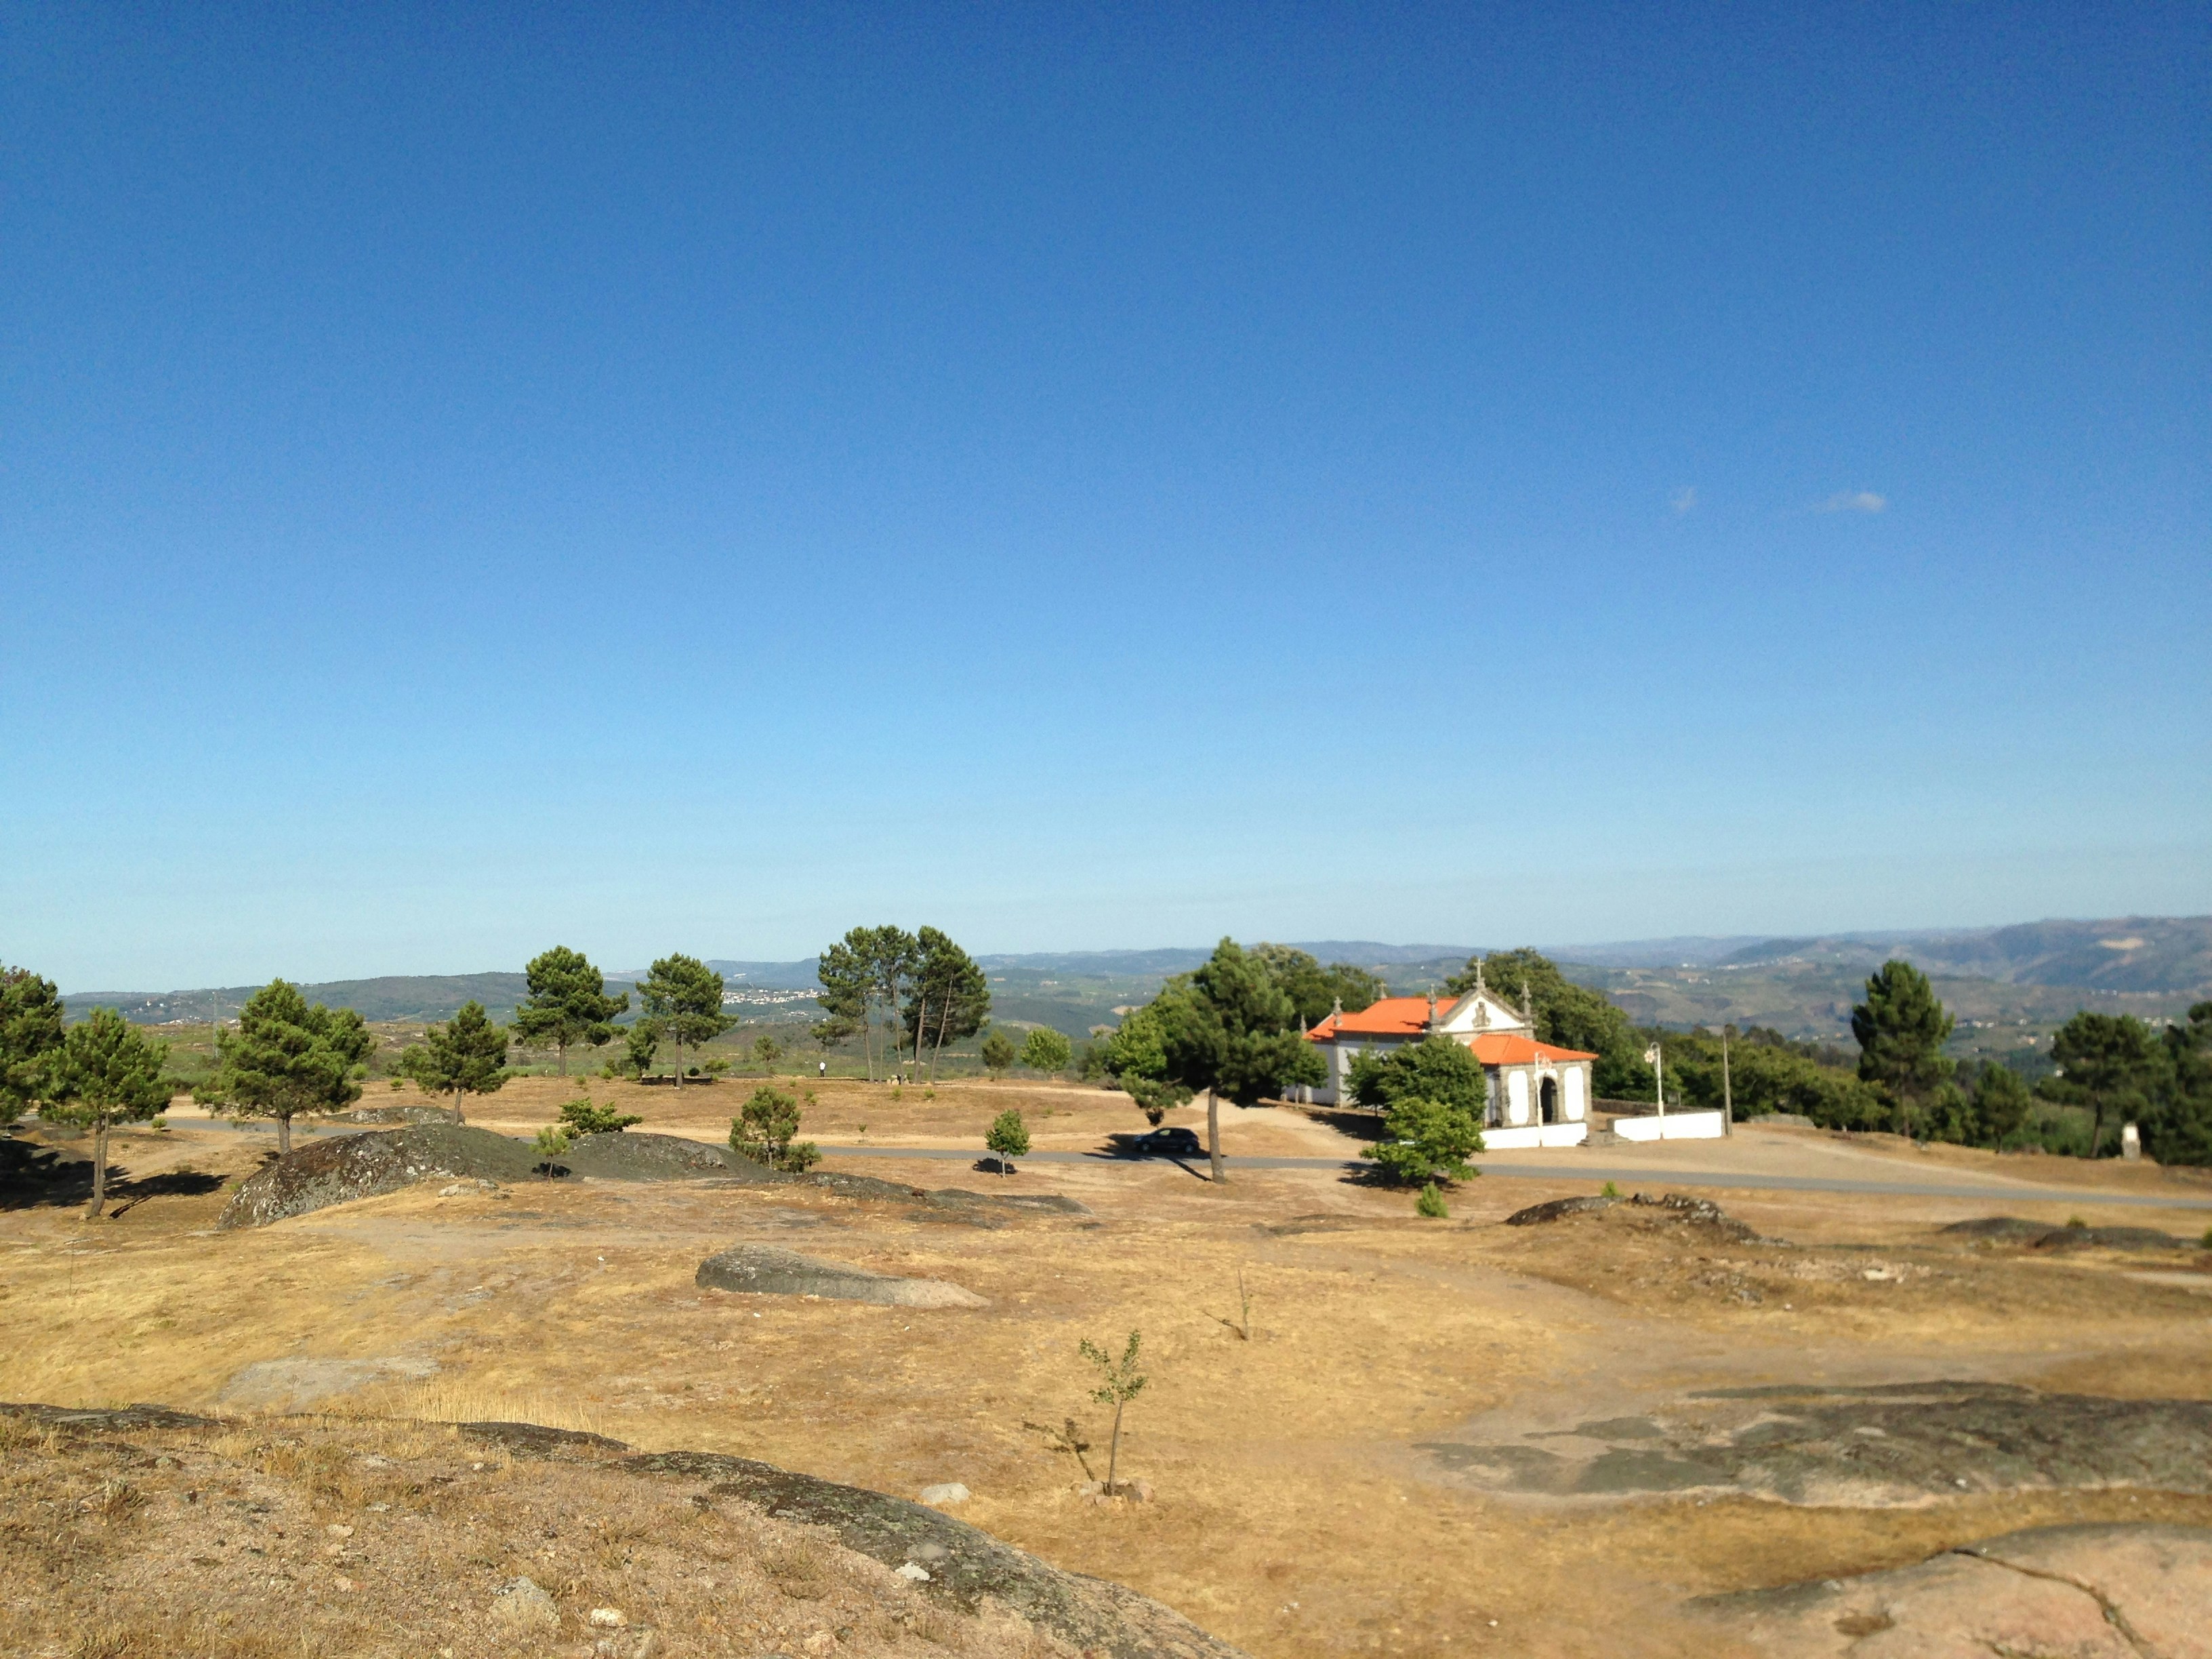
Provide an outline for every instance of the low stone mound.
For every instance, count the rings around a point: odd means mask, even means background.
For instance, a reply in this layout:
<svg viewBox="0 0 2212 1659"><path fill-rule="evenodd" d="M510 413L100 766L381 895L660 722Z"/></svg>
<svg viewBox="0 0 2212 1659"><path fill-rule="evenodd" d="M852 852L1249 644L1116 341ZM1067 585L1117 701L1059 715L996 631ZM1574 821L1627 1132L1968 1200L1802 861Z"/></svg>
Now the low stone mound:
<svg viewBox="0 0 2212 1659"><path fill-rule="evenodd" d="M919 1308L981 1307L985 1299L945 1281L899 1278L843 1263L809 1257L774 1245L741 1244L708 1258L698 1268L694 1281L702 1288L741 1292L801 1296Z"/></svg>
<svg viewBox="0 0 2212 1659"><path fill-rule="evenodd" d="M1964 1380L1857 1387L1771 1386L1698 1391L1650 1414L1580 1424L1569 1439L1547 1433L1498 1443L1429 1443L1420 1446L1443 1471L1489 1490L1565 1497L1613 1498L1705 1490L1815 1506L1865 1508L1912 1506L1970 1493L2125 1488L2197 1494L2212 1493L2212 1401L2049 1394L2016 1386Z"/></svg>
<svg viewBox="0 0 2212 1659"><path fill-rule="evenodd" d="M2098 1248L2121 1250L2180 1250L2197 1248L2190 1241L2152 1229L2128 1226L2066 1226L2051 1230L2033 1242L2031 1248L2039 1250L2063 1250Z"/></svg>
<svg viewBox="0 0 2212 1659"><path fill-rule="evenodd" d="M2205 1652L2203 1611L2212 1605L2212 1528L2165 1524L2106 1523L2057 1526L2016 1532L1941 1553L1918 1564L1881 1571L1698 1599L1688 1607L1770 1659L1820 1659L1878 1648L1885 1654L2065 1654L2084 1659L2124 1659Z"/></svg>
<svg viewBox="0 0 2212 1659"><path fill-rule="evenodd" d="M368 1127L392 1127L421 1123L453 1123L454 1118L451 1109L433 1105L397 1104L358 1108L343 1114L330 1121L336 1123Z"/></svg>
<svg viewBox="0 0 2212 1659"><path fill-rule="evenodd" d="M27 1593L11 1610L7 1652L77 1652L88 1629L186 1632L191 1650L628 1655L769 1650L765 1641L730 1644L727 1626L756 1620L786 1638L775 1651L808 1655L930 1652L951 1659L1084 1654L1103 1659L1245 1659L1242 1654L1158 1602L1111 1583L1058 1570L934 1508L734 1456L678 1451L644 1455L601 1436L513 1422L459 1425L459 1439L427 1437L413 1424L378 1420L210 1419L139 1406L114 1413L0 1404L0 1421L14 1417L55 1432L10 1437L10 1493L40 1526L0 1528L0 1568ZM591 1516L625 1540L619 1570L631 1597L611 1609L589 1592L607 1572L605 1544L574 1522ZM324 1485L335 1467L375 1499L333 1525ZM230 1493L240 1516L215 1535L202 1494ZM272 1595L270 1576L279 1569L297 1590ZM86 1492L127 1498L96 1514ZM146 1650L184 1652L188 1640L171 1636ZM190 1538L193 1563L180 1570L179 1540ZM425 1490L449 1492L453 1502L417 1502Z"/></svg>
<svg viewBox="0 0 2212 1659"><path fill-rule="evenodd" d="M1523 1226L1556 1222L1574 1215L1604 1212L1621 1201L1616 1197L1600 1195L1581 1195L1550 1200L1526 1207L1507 1217L1504 1224L1510 1226Z"/></svg>
<svg viewBox="0 0 2212 1659"><path fill-rule="evenodd" d="M1973 1218L1948 1224L1938 1230L1941 1235L1966 1237L1972 1240L2006 1243L2029 1243L2053 1231L2050 1224L2015 1217L2000 1215Z"/></svg>
<svg viewBox="0 0 2212 1659"><path fill-rule="evenodd" d="M583 1137L574 1140L557 1163L572 1175L599 1179L629 1180L666 1180L735 1174L771 1177L775 1172L742 1155L678 1136L630 1129Z"/></svg>
<svg viewBox="0 0 2212 1659"><path fill-rule="evenodd" d="M1255 1223L1255 1230L1273 1237L1290 1237L1302 1234L1352 1231L1358 1224L1351 1218L1332 1212L1318 1212L1295 1216L1278 1223Z"/></svg>
<svg viewBox="0 0 2212 1659"><path fill-rule="evenodd" d="M875 1177L825 1171L797 1178L841 1195L862 1200L909 1202L925 1196L924 1189Z"/></svg>
<svg viewBox="0 0 2212 1659"><path fill-rule="evenodd" d="M228 1229L257 1226L328 1206L390 1193L426 1178L471 1178L510 1184L562 1174L612 1180L675 1180L719 1175L752 1182L788 1179L737 1155L680 1137L628 1132L585 1137L550 1164L530 1143L473 1127L441 1121L312 1141L262 1168L239 1188L218 1219L218 1226Z"/></svg>
<svg viewBox="0 0 2212 1659"><path fill-rule="evenodd" d="M824 1527L834 1532L844 1547L890 1567L930 1599L964 1614L976 1614L994 1601L1087 1655L1109 1655L1114 1659L1242 1659L1239 1652L1158 1602L1110 1582L1057 1570L941 1511L915 1502L786 1471L775 1466L725 1455L673 1451L629 1457L617 1466L634 1473L706 1482L707 1495L750 1504L774 1519Z"/></svg>
<svg viewBox="0 0 2212 1659"><path fill-rule="evenodd" d="M1710 1232L1738 1242L1755 1242L1759 1236L1747 1224L1731 1218L1710 1200L1680 1193L1651 1195L1638 1192L1628 1200L1632 1206L1660 1212L1662 1218L1699 1227Z"/></svg>
<svg viewBox="0 0 2212 1659"><path fill-rule="evenodd" d="M2154 1229L2127 1226L2057 1226L2010 1216L1993 1216L1951 1224L1939 1230L1941 1234L1989 1243L2011 1244L2039 1250L2065 1250L2097 1248L2123 1250L2180 1250L2198 1248L2194 1242Z"/></svg>
<svg viewBox="0 0 2212 1659"><path fill-rule="evenodd" d="M529 1144L467 1126L441 1122L310 1141L260 1169L240 1186L218 1218L218 1228L256 1227L327 1206L392 1192L430 1176L470 1176L510 1183L530 1179L540 1160Z"/></svg>

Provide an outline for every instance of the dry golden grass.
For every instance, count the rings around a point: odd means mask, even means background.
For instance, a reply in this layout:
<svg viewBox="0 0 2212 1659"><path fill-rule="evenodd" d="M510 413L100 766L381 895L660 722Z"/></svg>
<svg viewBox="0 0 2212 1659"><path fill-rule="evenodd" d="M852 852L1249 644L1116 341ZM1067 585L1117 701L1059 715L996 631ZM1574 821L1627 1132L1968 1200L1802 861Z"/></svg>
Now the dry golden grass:
<svg viewBox="0 0 2212 1659"><path fill-rule="evenodd" d="M955 1617L927 1603L884 1566L839 1547L822 1532L771 1521L744 1504L701 1502L678 1486L572 1462L521 1461L446 1430L295 1417L262 1429L135 1430L121 1437L47 1434L8 1421L0 1492L0 1574L12 1601L2 1651L55 1659L299 1659L299 1656L544 1655L637 1651L643 1629L654 1632L653 1653L677 1658L765 1651L1040 1659L1065 1650L1012 1620ZM525 1576L552 1597L554 1621L517 1620L498 1587ZM631 1626L613 1635L588 1623L592 1609L619 1609Z"/></svg>
<svg viewBox="0 0 2212 1659"><path fill-rule="evenodd" d="M1130 1583L1258 1655L1711 1652L1668 1612L1683 1595L1887 1565L2022 1524L2106 1517L2212 1520L2212 1503L2112 1494L1946 1499L1915 1511L1818 1510L1687 1498L1563 1504L1488 1495L1441 1475L1413 1447L1509 1415L1571 1424L1716 1384L1961 1376L2212 1396L2212 1296L2129 1279L2124 1261L2020 1261L1937 1240L1938 1224L2012 1205L1748 1191L1725 1202L1759 1231L1817 1247L1784 1260L1736 1245L1675 1245L1609 1228L1502 1229L1507 1210L1593 1184L1481 1181L1455 1196L1451 1222L1419 1223L1406 1200L1310 1171L1252 1171L1218 1192L1172 1166L1030 1165L1015 1189L1071 1192L1097 1214L970 1229L811 1190L556 1182L440 1200L436 1183L243 1234L206 1233L219 1198L152 1200L110 1224L39 1210L0 1217L9 1345L0 1354L0 1398L228 1409L224 1391L258 1361L431 1359L434 1376L366 1382L317 1404L349 1415L522 1419L599 1431L645 1448L725 1450L896 1493L957 1479L977 1494L961 1516L1059 1565ZM925 1311L700 1292L692 1276L702 1256L744 1238L969 1286L990 1302L978 1311ZM1152 1383L1129 1411L1121 1472L1153 1483L1153 1504L1102 1508L1080 1498L1076 1460L1026 1426L1075 1418L1105 1451L1078 1339L1115 1343L1141 1328ZM1070 1139L1142 1125L1125 1102L984 1085L885 1104L883 1088L823 1091L823 1119L866 1110L870 1135L953 1139L1014 1098L1069 1113ZM754 1084L696 1091L641 1091L649 1127L706 1133ZM1892 1284L1789 1273L1849 1243L1929 1271ZM532 1079L471 1115L532 1124L572 1092ZM987 1183L954 1165L872 1158L850 1167L926 1185ZM178 1131L167 1155L242 1171L255 1148ZM1240 1267L1253 1291L1251 1340L1231 1330ZM1308 1128L1243 1121L1231 1133L1297 1139ZM2188 1228L2189 1212L2097 1217ZM1285 1218L1316 1213L1334 1228L1284 1233ZM1729 1274L1760 1286L1757 1306L1730 1294Z"/></svg>

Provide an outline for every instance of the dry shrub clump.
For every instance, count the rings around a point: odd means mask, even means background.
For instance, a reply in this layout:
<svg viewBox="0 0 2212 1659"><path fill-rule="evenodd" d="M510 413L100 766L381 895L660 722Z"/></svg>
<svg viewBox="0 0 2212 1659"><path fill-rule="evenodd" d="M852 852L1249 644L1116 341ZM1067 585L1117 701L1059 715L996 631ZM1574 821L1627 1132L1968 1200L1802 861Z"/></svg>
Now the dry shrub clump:
<svg viewBox="0 0 2212 1659"><path fill-rule="evenodd" d="M451 1430L336 1419L288 1419L265 1426L80 1432L0 1415L0 1577L9 1602L4 1651L49 1659L313 1659L317 1656L605 1655L918 1654L1027 1659L1061 1651L1058 1644L1015 1618L963 1616L932 1605L903 1580L819 1530L779 1523L747 1505L577 1460L524 1458ZM523 1577L550 1599L514 1598ZM624 1623L592 1622L594 1609L617 1609Z"/></svg>

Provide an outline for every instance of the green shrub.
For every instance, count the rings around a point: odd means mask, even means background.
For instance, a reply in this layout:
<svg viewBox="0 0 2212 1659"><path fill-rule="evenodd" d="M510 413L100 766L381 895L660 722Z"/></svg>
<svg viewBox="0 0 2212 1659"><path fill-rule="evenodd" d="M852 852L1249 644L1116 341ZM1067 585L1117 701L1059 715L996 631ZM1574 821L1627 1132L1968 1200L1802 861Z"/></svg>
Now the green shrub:
<svg viewBox="0 0 2212 1659"><path fill-rule="evenodd" d="M1418 1214L1427 1218L1448 1218L1449 1212L1443 1195L1438 1187L1432 1181L1423 1187L1418 1197L1415 1208Z"/></svg>
<svg viewBox="0 0 2212 1659"><path fill-rule="evenodd" d="M1027 1068L1046 1073L1056 1073L1065 1070L1073 1060L1073 1049L1069 1040L1061 1033L1046 1027L1036 1027L1029 1032L1020 1052L1020 1063Z"/></svg>
<svg viewBox="0 0 2212 1659"><path fill-rule="evenodd" d="M998 1115L989 1127L985 1138L987 1149L998 1155L1001 1176L1008 1173L1010 1159L1028 1154L1030 1146L1030 1137L1021 1114L1011 1109Z"/></svg>
<svg viewBox="0 0 2212 1659"><path fill-rule="evenodd" d="M566 1155L570 1145L571 1136L566 1128L558 1125L544 1127L537 1134L532 1149L538 1160L537 1169L543 1173L556 1176L567 1173L560 1161Z"/></svg>
<svg viewBox="0 0 2212 1659"><path fill-rule="evenodd" d="M1469 1155L1483 1149L1482 1128L1474 1113L1461 1106L1418 1097L1402 1099L1390 1108L1385 1118L1386 1139L1363 1155L1380 1164L1391 1178L1404 1184L1470 1180L1479 1173L1466 1161Z"/></svg>
<svg viewBox="0 0 2212 1659"><path fill-rule="evenodd" d="M1600 1196L1616 1200L1620 1196L1618 1188L1614 1182L1609 1180L1603 1183Z"/></svg>
<svg viewBox="0 0 2212 1659"><path fill-rule="evenodd" d="M640 1115L622 1114L611 1107L595 1104L587 1096L563 1103L557 1109L562 1132L572 1138L620 1132L643 1121Z"/></svg>
<svg viewBox="0 0 2212 1659"><path fill-rule="evenodd" d="M819 1149L812 1143L794 1140L801 1119L800 1104L789 1095L766 1085L755 1091L737 1117L732 1120L729 1144L735 1152L771 1167L799 1173L811 1167L819 1159Z"/></svg>

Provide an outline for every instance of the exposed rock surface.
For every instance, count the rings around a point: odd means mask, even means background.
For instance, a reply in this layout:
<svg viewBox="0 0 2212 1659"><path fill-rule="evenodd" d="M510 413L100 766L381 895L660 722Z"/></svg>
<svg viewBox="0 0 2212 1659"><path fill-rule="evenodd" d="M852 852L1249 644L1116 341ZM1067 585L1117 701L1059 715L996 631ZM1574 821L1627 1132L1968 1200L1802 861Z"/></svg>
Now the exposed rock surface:
<svg viewBox="0 0 2212 1659"><path fill-rule="evenodd" d="M394 1104L360 1107L340 1115L334 1121L351 1125L368 1127L389 1127L420 1123L453 1123L453 1112L447 1108L428 1105Z"/></svg>
<svg viewBox="0 0 2212 1659"><path fill-rule="evenodd" d="M714 1454L672 1452L629 1458L621 1466L635 1471L705 1481L708 1495L745 1501L777 1517L830 1527L847 1547L907 1574L922 1595L969 1614L994 1600L1084 1651L1109 1654L1115 1658L1233 1659L1238 1652L1164 1606L1111 1583L1056 1570L958 1520L921 1504L794 1474L750 1460Z"/></svg>
<svg viewBox="0 0 2212 1659"><path fill-rule="evenodd" d="M1117 1584L1061 1571L926 1505L732 1456L679 1451L641 1455L601 1437L523 1424L459 1425L469 1441L490 1442L514 1457L492 1480L483 1445L440 1448L405 1425L303 1418L276 1425L191 1416L148 1406L111 1411L0 1405L0 1417L22 1417L60 1432L29 1439L11 1471L18 1494L80 1498L122 1463L138 1497L138 1524L120 1528L74 1502L35 1528L0 1529L19 1602L6 1650L71 1651L51 1635L90 1617L167 1630L224 1607L271 1628L249 1649L231 1626L206 1650L276 1651L276 1628L329 1652L599 1652L549 1643L613 1630L641 1639L638 1602L608 1607L576 1580L599 1547L577 1537L577 1516L612 1517L624 1540L623 1565L671 1638L727 1615L733 1577L754 1575L742 1592L748 1612L790 1621L792 1653L878 1652L869 1635L918 1627L948 1657L1065 1652L1117 1659L1244 1659L1170 1608ZM315 1481L337 1461L359 1472L368 1489L414 1510L403 1528L381 1501L368 1505L334 1552ZM238 1494L219 1545L199 1500L210 1491ZM381 1572L336 1577L367 1540ZM417 1506L425 1486L468 1494L464 1503ZM210 1554L178 1571L179 1537ZM927 1626L912 1620L913 1597L933 1604ZM716 1553L693 1554L693 1521ZM271 1595L272 1573L283 1574L291 1595ZM642 1641L615 1650L631 1656L653 1650ZM57 1559L54 1532L76 1526Z"/></svg>
<svg viewBox="0 0 2212 1659"><path fill-rule="evenodd" d="M2010 1385L1950 1382L1858 1389L1775 1387L1711 1391L1687 1395L1661 1413L1597 1421L1504 1443L1429 1443L1422 1446L1442 1468L1486 1489L1552 1496L1614 1496L1709 1489L1814 1504L1875 1507L1914 1504L1965 1492L2130 1486L2196 1493L2212 1492L2212 1402L2045 1394Z"/></svg>
<svg viewBox="0 0 2212 1659"><path fill-rule="evenodd" d="M772 1179L775 1172L742 1155L681 1137L630 1129L584 1137L573 1141L558 1162L569 1174L600 1179L629 1180L680 1179L736 1173L759 1179Z"/></svg>
<svg viewBox="0 0 2212 1659"><path fill-rule="evenodd" d="M2212 1659L2212 1529L2162 1525L2110 1524L2056 1527L2005 1534L1888 1571L1701 1599L1691 1607L1771 1659L1969 1659L2000 1655L2065 1656L2072 1659Z"/></svg>
<svg viewBox="0 0 2212 1659"><path fill-rule="evenodd" d="M2039 1250L2062 1250L2099 1248L2122 1250L2191 1250L2200 1248L2197 1242L2142 1227L2069 1225L2057 1227L2015 1217L1993 1216L1955 1223L1941 1229L1942 1234L1993 1243L2015 1245Z"/></svg>
<svg viewBox="0 0 2212 1659"><path fill-rule="evenodd" d="M945 1281L900 1278L839 1262L814 1258L775 1246L742 1243L708 1259L698 1267L695 1282L702 1288L744 1292L805 1296L918 1308L981 1307L985 1299Z"/></svg>
<svg viewBox="0 0 2212 1659"><path fill-rule="evenodd" d="M398 1357L379 1358L283 1358L253 1362L230 1376L216 1397L218 1404L237 1410L298 1412L332 1396L386 1381L421 1381L440 1370L435 1361L420 1358Z"/></svg>
<svg viewBox="0 0 2212 1659"><path fill-rule="evenodd" d="M1606 1211L1621 1201L1617 1197L1601 1195L1581 1195L1550 1200L1526 1207L1508 1216L1504 1224L1510 1226L1524 1226L1554 1222L1573 1215Z"/></svg>
<svg viewBox="0 0 2212 1659"><path fill-rule="evenodd" d="M309 1142L265 1165L243 1182L224 1209L216 1224L227 1229L260 1225L330 1206L393 1191L429 1176L471 1176L509 1182L529 1180L539 1161L529 1145L474 1127L447 1123L415 1125L396 1130L369 1132Z"/></svg>
<svg viewBox="0 0 2212 1659"><path fill-rule="evenodd" d="M12 1437L8 1490L36 1523L0 1527L0 1563L14 1598L0 1651L123 1652L112 1631L158 1632L130 1652L465 1652L469 1655L644 1655L665 1650L738 1656L769 1653L769 1630L795 1655L937 1651L949 1658L1242 1659L1239 1651L1133 1589L1057 1569L924 1505L744 1460L680 1451L640 1456L615 1442L520 1424L467 1428L523 1456L489 1459L486 1449L380 1420L210 1420L143 1406L117 1412L0 1407L61 1433ZM341 1466L371 1501L331 1525L326 1480ZM607 1604L614 1544L629 1598Z"/></svg>
<svg viewBox="0 0 2212 1659"><path fill-rule="evenodd" d="M1759 1237L1748 1225L1727 1216L1723 1210L1708 1200L1678 1193L1651 1195L1638 1192L1628 1200L1631 1205L1646 1212L1657 1212L1656 1219L1692 1225L1708 1234L1738 1242L1756 1242Z"/></svg>
<svg viewBox="0 0 2212 1659"><path fill-rule="evenodd" d="M580 1138L556 1160L545 1159L529 1142L441 1120L311 1141L265 1165L240 1185L217 1223L226 1229L262 1225L337 1204L390 1193L428 1177L473 1179L510 1184L557 1176L614 1180L710 1180L744 1187L774 1184L814 1187L854 1199L915 1202L952 1216L1089 1213L1078 1201L1054 1194L981 1194L948 1188L939 1193L869 1176L823 1171L800 1176L775 1170L740 1154L678 1136L631 1130Z"/></svg>

